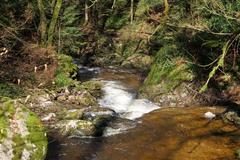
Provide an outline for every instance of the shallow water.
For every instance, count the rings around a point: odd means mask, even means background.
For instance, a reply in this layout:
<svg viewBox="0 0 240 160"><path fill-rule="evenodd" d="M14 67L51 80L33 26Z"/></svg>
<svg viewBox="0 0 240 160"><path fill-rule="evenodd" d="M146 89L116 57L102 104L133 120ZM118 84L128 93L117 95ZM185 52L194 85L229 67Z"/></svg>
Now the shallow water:
<svg viewBox="0 0 240 160"><path fill-rule="evenodd" d="M67 138L63 139L53 135L52 140L49 144L49 152L46 160L233 160L235 157L234 152L240 144L240 133L234 126L223 123L222 120L216 120L210 121L204 118L204 113L210 111L214 113L219 113L223 111L223 108L217 107L199 107L177 108L163 108L156 110L156 106L147 100L136 99L137 94L136 91L141 83L141 76L125 72L110 71L106 70L93 77L106 82L104 88L105 96L99 102L104 107L108 107L117 111L120 117L111 123L105 132L103 137L93 138Z"/></svg>

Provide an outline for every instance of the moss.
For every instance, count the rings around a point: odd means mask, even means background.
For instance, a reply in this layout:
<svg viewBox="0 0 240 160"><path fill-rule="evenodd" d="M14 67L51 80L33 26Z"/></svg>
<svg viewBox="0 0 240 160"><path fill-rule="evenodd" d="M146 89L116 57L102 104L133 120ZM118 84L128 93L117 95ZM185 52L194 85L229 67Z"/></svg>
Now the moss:
<svg viewBox="0 0 240 160"><path fill-rule="evenodd" d="M167 45L160 49L160 50L155 57L155 61L147 78L145 82L144 81L144 85L141 89L143 92L146 87L153 86L161 84L162 89L160 89L164 92L169 92L171 91L178 86L183 82L188 81L192 81L195 77L189 63L183 58L180 56L182 55L181 50L176 47L178 46L172 45Z"/></svg>
<svg viewBox="0 0 240 160"><path fill-rule="evenodd" d="M4 116L11 118L12 118L15 112L14 102L11 100L9 100L5 102L4 101L2 109L4 113Z"/></svg>
<svg viewBox="0 0 240 160"><path fill-rule="evenodd" d="M22 153L25 145L25 141L20 134L15 134L13 138L12 139L13 141L16 145L14 148L13 152L14 156L13 160L17 160L21 159Z"/></svg>
<svg viewBox="0 0 240 160"><path fill-rule="evenodd" d="M4 139L8 137L8 141L12 141L14 145L13 146L13 153L14 157L13 160L17 160L21 159L24 150L30 153L30 159L42 160L46 154L47 143L47 139L42 125L40 121L36 115L28 110L28 109L21 104L12 100L8 98L0 97L0 129L1 127L0 134L0 142L3 142ZM12 119L13 115L15 115L15 119L24 123L25 123L26 129L27 129L25 133L27 133L26 135L21 132L17 132L19 131L13 133L13 137L9 137L9 133L7 132L13 132L11 128L10 130L9 119ZM16 108L18 108L18 110L16 113Z"/></svg>
<svg viewBox="0 0 240 160"><path fill-rule="evenodd" d="M10 100L9 99L9 98L4 97L0 97L0 129L1 127L0 132L0 141L7 136L7 129L9 126L8 118L7 120L5 116L6 110L5 112L4 105L2 103Z"/></svg>
<svg viewBox="0 0 240 160"><path fill-rule="evenodd" d="M102 82L98 81L95 81L91 80L93 81L88 81L81 83L83 84L77 85L76 84L76 89L79 91L87 90L89 93L95 97L100 97L101 95L101 89L103 86Z"/></svg>
<svg viewBox="0 0 240 160"><path fill-rule="evenodd" d="M80 85L82 86L78 86L81 87L89 91L100 90L101 90L102 86L103 86L102 82L98 81L88 81L84 82Z"/></svg>

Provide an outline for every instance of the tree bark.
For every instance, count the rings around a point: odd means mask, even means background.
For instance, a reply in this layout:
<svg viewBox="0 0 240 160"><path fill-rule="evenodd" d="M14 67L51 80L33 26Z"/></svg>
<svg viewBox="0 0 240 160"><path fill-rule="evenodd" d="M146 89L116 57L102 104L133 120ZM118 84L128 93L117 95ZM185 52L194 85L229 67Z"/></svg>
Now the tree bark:
<svg viewBox="0 0 240 160"><path fill-rule="evenodd" d="M41 45L45 45L46 39L47 22L47 21L44 9L44 5L42 0L37 0L38 4L38 7L40 15L40 19L39 28L38 28L40 33L40 37Z"/></svg>
<svg viewBox="0 0 240 160"><path fill-rule="evenodd" d="M165 16L167 16L169 11L169 5L168 0L164 0L164 8L165 6L164 12Z"/></svg>
<svg viewBox="0 0 240 160"><path fill-rule="evenodd" d="M113 0L113 3L111 8L114 9L116 2L116 0Z"/></svg>
<svg viewBox="0 0 240 160"><path fill-rule="evenodd" d="M134 0L131 0L131 4L130 15L130 21L132 25L134 18Z"/></svg>
<svg viewBox="0 0 240 160"><path fill-rule="evenodd" d="M87 25L89 20L89 13L88 2L87 1L89 0L85 0L85 25Z"/></svg>
<svg viewBox="0 0 240 160"><path fill-rule="evenodd" d="M62 0L57 0L53 13L53 14L48 30L48 37L47 46L48 46L52 45L53 37L56 26L57 20L59 16L60 11L62 4Z"/></svg>

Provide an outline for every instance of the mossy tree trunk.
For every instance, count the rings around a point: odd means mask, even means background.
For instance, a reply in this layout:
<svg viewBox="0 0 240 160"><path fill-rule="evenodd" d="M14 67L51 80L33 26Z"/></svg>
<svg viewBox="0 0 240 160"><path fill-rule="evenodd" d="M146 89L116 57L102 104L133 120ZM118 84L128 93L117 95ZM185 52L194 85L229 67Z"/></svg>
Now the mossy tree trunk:
<svg viewBox="0 0 240 160"><path fill-rule="evenodd" d="M53 37L56 26L57 20L59 16L60 11L62 4L62 0L57 0L53 13L53 14L48 30L48 35L47 46L48 46L52 45Z"/></svg>
<svg viewBox="0 0 240 160"><path fill-rule="evenodd" d="M37 0L38 4L38 8L40 13L40 21L39 28L38 28L40 33L40 37L41 45L45 45L46 39L47 22L47 21L44 9L44 5L42 0Z"/></svg>
<svg viewBox="0 0 240 160"><path fill-rule="evenodd" d="M164 0L164 4L165 10L164 8L164 13L167 17L169 10L169 5L168 0Z"/></svg>

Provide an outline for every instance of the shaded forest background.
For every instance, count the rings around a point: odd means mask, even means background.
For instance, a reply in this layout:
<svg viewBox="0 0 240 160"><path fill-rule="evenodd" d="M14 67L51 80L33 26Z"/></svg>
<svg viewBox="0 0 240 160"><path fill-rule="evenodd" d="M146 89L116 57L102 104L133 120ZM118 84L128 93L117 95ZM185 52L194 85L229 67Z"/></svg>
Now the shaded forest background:
<svg viewBox="0 0 240 160"><path fill-rule="evenodd" d="M141 66L136 68L147 76L141 91L147 93L148 88L164 83L164 92L168 92L174 89L183 82L190 82L196 85L195 92L205 92L208 87L222 91L230 85L239 85L239 64L240 2L233 0L154 0L80 0L24 1L4 0L0 7L0 68L0 89L9 88L20 94L22 92L19 86L38 87L49 85L66 86L72 83L72 78L77 68L72 62L72 57L80 59L82 64L92 66L107 66L112 65L121 66L125 60L134 55L145 55L153 57L153 62L149 67Z"/></svg>

